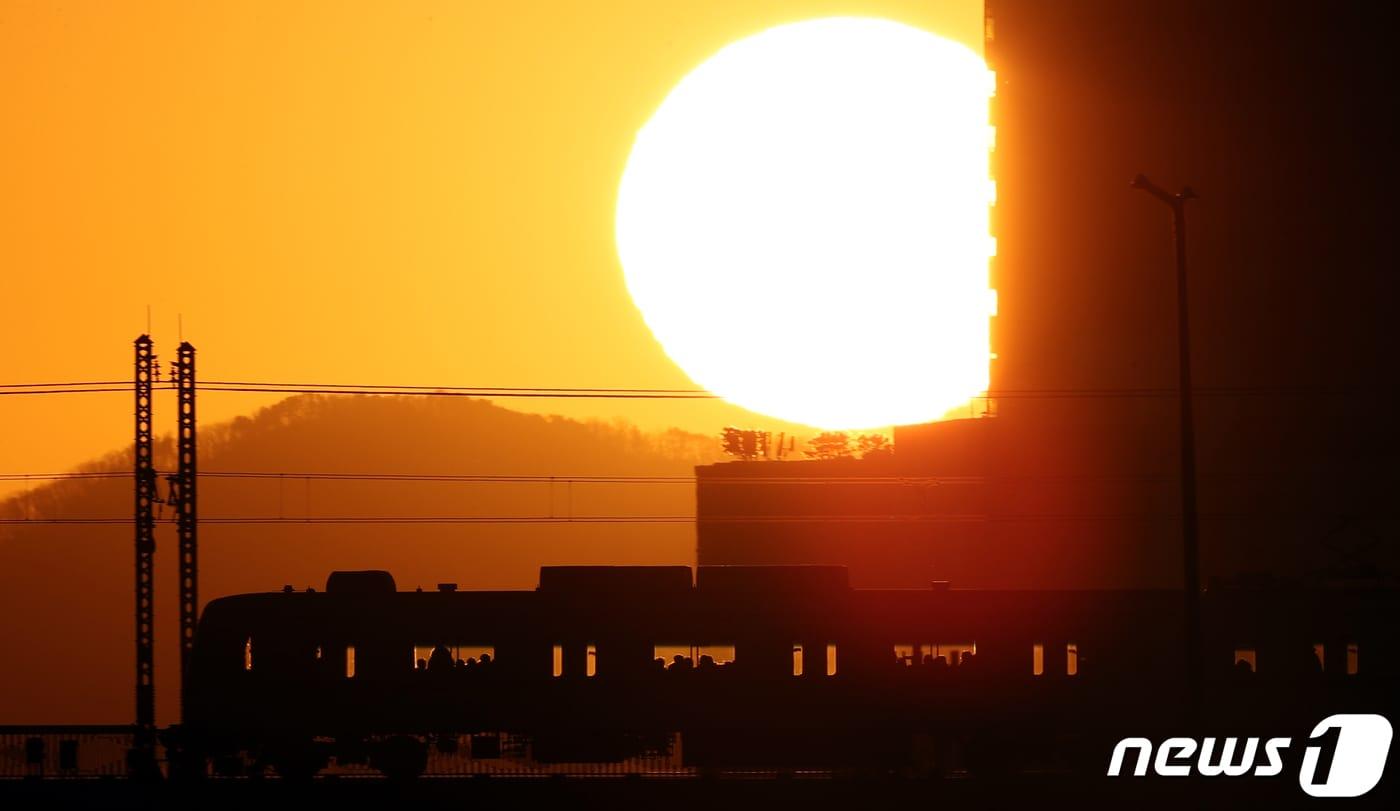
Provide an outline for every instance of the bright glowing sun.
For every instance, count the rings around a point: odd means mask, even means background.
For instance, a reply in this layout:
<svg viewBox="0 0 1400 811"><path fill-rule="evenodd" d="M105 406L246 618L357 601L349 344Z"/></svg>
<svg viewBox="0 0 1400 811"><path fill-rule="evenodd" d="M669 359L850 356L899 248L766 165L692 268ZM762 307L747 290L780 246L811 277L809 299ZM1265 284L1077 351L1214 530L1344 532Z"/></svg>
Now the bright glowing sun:
<svg viewBox="0 0 1400 811"><path fill-rule="evenodd" d="M666 352L699 384L744 408L825 429L875 427L932 420L987 389L994 293L988 288L989 210L994 190L988 172L990 71L971 49L913 27L876 18L829 18L780 26L735 42L684 77L638 134L619 188L615 238L631 295Z"/></svg>

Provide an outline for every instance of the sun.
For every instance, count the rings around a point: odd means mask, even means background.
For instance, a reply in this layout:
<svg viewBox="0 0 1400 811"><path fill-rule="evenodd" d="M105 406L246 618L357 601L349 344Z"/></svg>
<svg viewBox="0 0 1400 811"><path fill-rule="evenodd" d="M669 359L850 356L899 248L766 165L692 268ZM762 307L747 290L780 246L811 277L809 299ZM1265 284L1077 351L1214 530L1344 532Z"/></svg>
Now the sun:
<svg viewBox="0 0 1400 811"><path fill-rule="evenodd" d="M615 239L630 294L665 351L696 383L738 405L777 418L830 429L865 428L930 421L987 389L990 355L989 325L996 303L988 284L990 206L994 188L989 176L991 74L980 57L964 46L908 25L872 18L829 18L778 26L731 44L683 78L637 135L619 187Z"/></svg>

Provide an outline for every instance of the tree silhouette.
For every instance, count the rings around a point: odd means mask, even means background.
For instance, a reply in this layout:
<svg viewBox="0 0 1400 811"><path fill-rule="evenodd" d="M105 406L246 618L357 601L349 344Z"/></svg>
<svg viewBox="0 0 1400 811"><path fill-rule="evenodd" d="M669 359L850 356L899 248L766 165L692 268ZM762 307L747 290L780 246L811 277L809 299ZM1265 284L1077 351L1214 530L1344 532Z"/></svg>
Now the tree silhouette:
<svg viewBox="0 0 1400 811"><path fill-rule="evenodd" d="M807 442L807 447L804 452L809 458L824 459L852 458L854 454L848 433L842 432L822 432Z"/></svg>
<svg viewBox="0 0 1400 811"><path fill-rule="evenodd" d="M886 436L879 434L863 434L857 438L857 447L862 459L886 456L893 454L893 444Z"/></svg>
<svg viewBox="0 0 1400 811"><path fill-rule="evenodd" d="M743 461L752 461L759 458L768 458L771 433L750 429L740 429L733 427L726 427L722 433L722 450L727 454Z"/></svg>

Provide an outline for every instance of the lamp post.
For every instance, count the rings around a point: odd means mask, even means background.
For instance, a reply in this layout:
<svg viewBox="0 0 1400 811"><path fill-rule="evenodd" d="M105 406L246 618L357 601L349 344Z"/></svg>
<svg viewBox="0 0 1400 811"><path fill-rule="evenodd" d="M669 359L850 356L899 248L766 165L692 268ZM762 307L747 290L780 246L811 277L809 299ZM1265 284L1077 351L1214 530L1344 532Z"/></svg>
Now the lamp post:
<svg viewBox="0 0 1400 811"><path fill-rule="evenodd" d="M1200 688L1200 610L1199 551L1193 413L1187 285L1187 269L1185 223L1185 202L1198 197L1188 185L1175 195L1155 185L1145 175L1139 174L1131 181L1131 187L1148 193L1172 209L1177 277L1179 370L1180 462L1182 510L1183 578L1185 628L1187 696L1194 709Z"/></svg>

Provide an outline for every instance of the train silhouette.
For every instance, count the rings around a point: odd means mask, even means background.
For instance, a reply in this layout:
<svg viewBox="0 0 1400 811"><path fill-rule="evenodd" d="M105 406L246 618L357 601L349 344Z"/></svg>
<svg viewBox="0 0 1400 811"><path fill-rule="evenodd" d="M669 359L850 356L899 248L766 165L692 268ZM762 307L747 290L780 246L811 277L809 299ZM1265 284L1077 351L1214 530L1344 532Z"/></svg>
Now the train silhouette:
<svg viewBox="0 0 1400 811"><path fill-rule="evenodd" d="M825 566L544 567L534 591L399 590L384 571L334 572L323 589L229 596L208 603L197 627L176 750L184 772L246 773L270 768L287 777L309 777L332 762L366 764L396 778L421 774L434 744L469 736L472 757L499 758L502 736L528 741L529 757L540 763L614 763L660 751L686 770L801 769L890 773L959 770L987 773L1048 769L1102 774L1117 738L1171 732L1191 718L1194 734L1294 734L1332 712L1389 709L1397 696L1397 592L1386 588L1308 589L1267 584L1216 586L1202 593L1204 681L1195 701L1185 692L1181 592L1166 590L1074 591L960 590L938 582L925 589L852 589L845 568Z"/></svg>

